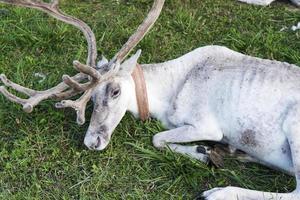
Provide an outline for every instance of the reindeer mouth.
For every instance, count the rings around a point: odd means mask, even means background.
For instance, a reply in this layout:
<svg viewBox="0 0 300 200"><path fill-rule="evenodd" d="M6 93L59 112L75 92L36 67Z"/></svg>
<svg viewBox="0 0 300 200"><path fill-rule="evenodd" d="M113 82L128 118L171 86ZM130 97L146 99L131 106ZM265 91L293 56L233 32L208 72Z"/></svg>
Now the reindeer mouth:
<svg viewBox="0 0 300 200"><path fill-rule="evenodd" d="M95 140L92 138L91 137L85 138L84 144L85 142L85 145L89 148L87 149L94 150L102 150L101 148L102 140L100 136L97 136L96 140Z"/></svg>
<svg viewBox="0 0 300 200"><path fill-rule="evenodd" d="M84 142L85 145L89 150L100 151L106 148L109 142L109 140L108 140L104 137L100 135L96 136L97 137L90 135L89 135L85 137Z"/></svg>

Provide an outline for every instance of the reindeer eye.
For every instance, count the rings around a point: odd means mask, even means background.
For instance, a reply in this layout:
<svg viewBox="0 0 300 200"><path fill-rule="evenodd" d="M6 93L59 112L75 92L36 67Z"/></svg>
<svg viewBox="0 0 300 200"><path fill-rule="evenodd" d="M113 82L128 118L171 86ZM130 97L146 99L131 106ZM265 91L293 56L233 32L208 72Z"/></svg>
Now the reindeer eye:
<svg viewBox="0 0 300 200"><path fill-rule="evenodd" d="M113 98L117 98L120 94L120 89L116 89L112 91L112 96Z"/></svg>

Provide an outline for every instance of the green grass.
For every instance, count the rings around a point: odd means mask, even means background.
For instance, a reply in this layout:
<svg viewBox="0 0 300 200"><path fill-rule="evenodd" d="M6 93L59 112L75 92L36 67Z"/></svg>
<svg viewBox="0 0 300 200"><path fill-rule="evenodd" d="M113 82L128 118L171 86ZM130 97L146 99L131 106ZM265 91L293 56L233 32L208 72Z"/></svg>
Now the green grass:
<svg viewBox="0 0 300 200"><path fill-rule="evenodd" d="M75 124L75 113L72 109L58 110L53 107L54 102L47 101L38 106L32 114L23 113L20 106L9 102L0 95L0 199L179 199L194 199L201 191L217 186L234 185L258 190L288 192L293 190L295 186L294 178L255 164L243 164L233 159L227 159L223 169L217 169L168 151L159 152L151 145L151 137L164 128L154 119L144 123L135 120L130 114L126 115L114 133L111 143L104 152L89 152L82 143L88 123L81 127ZM161 16L153 29L139 45L143 52L140 63L158 62L177 57L198 47L213 44L223 45L240 52L255 56L283 61L300 65L300 32L290 32L290 27L300 21L300 11L286 2L277 2L268 7L253 6L239 3L235 0L168 0ZM72 27L57 21L38 11L1 5L0 10L0 73L4 73L14 81L35 89L46 89L60 82L62 74L76 74L70 65L75 58L85 62L86 50L86 43L80 32ZM86 21L93 29L97 38L99 55L113 56L142 20L152 1L148 0L96 0L90 1L64 0L61 7L64 11ZM34 77L35 72L41 72L47 75L47 79L42 83L38 83L39 79ZM88 106L87 119L91 114L92 105ZM286 31L279 30L286 26Z"/></svg>

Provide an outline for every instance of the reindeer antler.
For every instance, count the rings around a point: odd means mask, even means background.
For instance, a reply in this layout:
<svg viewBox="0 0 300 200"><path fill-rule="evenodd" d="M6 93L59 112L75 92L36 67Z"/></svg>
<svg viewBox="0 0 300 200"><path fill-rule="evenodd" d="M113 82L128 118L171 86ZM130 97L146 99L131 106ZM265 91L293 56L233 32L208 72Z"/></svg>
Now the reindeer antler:
<svg viewBox="0 0 300 200"><path fill-rule="evenodd" d="M100 80L105 80L106 78L111 76L117 72L121 63L135 46L138 44L150 29L158 18L160 14L164 4L164 0L155 0L151 10L146 18L143 22L138 28L136 32L131 36L121 49L108 64L107 68L109 69L107 73ZM87 103L91 97L92 93L91 91L96 87L99 80L93 79L90 84L92 87L85 92L81 98L75 101L67 100L56 104L56 108L60 108L71 107L78 111L77 112L79 116L84 117L85 109ZM79 89L84 87L68 76L66 76L64 82L74 89Z"/></svg>
<svg viewBox="0 0 300 200"><path fill-rule="evenodd" d="M25 112L32 112L33 108L43 100L51 98L58 100L67 99L77 94L84 92L84 93L80 98L75 101L69 100L64 100L56 104L57 108L73 107L77 112L77 123L82 125L85 121L85 111L87 103L90 99L93 91L99 82L111 76L117 72L121 63L130 52L147 33L158 18L163 6L165 0L155 0L153 5L147 17L121 49L107 65L109 71L101 77L100 73L94 68L96 63L97 53L96 42L94 34L89 26L81 20L67 15L60 11L58 7L59 0L53 0L49 3L46 3L39 0L0 0L0 2L37 9L42 11L54 17L59 20L72 25L76 27L82 31L88 43L88 56L86 66L77 61L74 61L73 65L80 73L72 77L65 75L63 77L63 82L54 87L44 91L37 91L23 87L7 79L5 75L0 75L0 79L4 84L5 86L10 87L21 93L22 93L30 97L27 99L22 99L8 92L4 86L0 86L0 92L11 101L22 105ZM89 77L90 81L86 83L80 83L87 78Z"/></svg>

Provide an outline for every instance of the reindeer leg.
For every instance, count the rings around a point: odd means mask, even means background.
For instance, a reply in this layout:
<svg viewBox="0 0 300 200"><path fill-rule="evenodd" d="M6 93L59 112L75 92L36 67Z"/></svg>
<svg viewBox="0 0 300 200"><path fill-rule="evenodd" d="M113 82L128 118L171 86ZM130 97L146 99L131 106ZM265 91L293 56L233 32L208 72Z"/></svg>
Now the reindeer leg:
<svg viewBox="0 0 300 200"><path fill-rule="evenodd" d="M209 153L208 148L204 146L194 145L196 146L187 146L176 144L177 143L184 143L204 140L219 141L222 139L222 135L221 131L206 129L201 129L204 131L201 131L197 128L191 125L186 125L181 127L166 131L156 134L153 138L153 143L156 148L162 149L168 147L173 151L179 153L186 155L199 160L203 162L207 163L208 159L207 153Z"/></svg>
<svg viewBox="0 0 300 200"><path fill-rule="evenodd" d="M173 144L168 144L168 147L174 152L182 154L200 161L207 164L210 160L209 161L210 148L206 146L200 145L187 146L183 145Z"/></svg>

